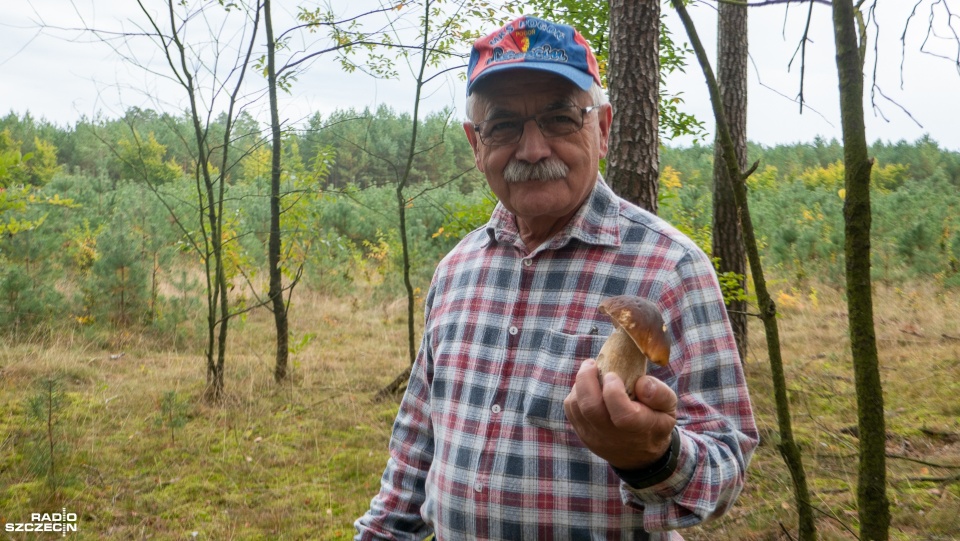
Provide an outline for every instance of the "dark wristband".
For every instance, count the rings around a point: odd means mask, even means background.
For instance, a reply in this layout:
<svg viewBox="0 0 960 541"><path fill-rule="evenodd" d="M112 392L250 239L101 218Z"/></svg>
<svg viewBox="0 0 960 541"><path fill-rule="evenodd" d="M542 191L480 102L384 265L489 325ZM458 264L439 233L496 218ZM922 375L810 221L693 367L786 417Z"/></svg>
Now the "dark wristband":
<svg viewBox="0 0 960 541"><path fill-rule="evenodd" d="M655 462L646 468L635 470L624 470L611 466L613 470L622 480L635 489L641 489L651 487L668 479L676 470L680 452L680 437L676 427L671 433L671 443L665 454Z"/></svg>

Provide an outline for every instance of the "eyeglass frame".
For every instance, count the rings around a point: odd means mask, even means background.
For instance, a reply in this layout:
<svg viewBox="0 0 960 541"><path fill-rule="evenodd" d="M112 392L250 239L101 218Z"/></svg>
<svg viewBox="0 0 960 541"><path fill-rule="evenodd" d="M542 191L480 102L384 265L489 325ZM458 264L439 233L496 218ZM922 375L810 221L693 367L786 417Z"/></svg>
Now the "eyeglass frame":
<svg viewBox="0 0 960 541"><path fill-rule="evenodd" d="M586 107L579 107L575 105L552 109L545 110L535 114L524 117L513 118L509 117L488 119L473 125L473 129L482 143L489 147L495 147L506 146L518 143L522 138L526 124L530 120L534 120L540 133L546 138L552 138L561 137L577 133L583 129L587 114L603 107L603 103ZM565 134L551 135L547 135L537 118L543 115L552 113L566 109L578 110L581 114L580 123L576 130L570 132ZM520 128L515 141L492 144L486 142L481 132L482 126L490 122L509 120L519 122Z"/></svg>

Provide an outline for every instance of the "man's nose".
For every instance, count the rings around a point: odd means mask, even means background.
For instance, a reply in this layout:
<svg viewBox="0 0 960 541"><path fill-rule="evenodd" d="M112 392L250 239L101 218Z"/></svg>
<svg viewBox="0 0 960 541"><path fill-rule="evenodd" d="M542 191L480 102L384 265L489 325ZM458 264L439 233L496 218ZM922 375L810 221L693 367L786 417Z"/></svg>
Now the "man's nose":
<svg viewBox="0 0 960 541"><path fill-rule="evenodd" d="M541 131L535 119L528 119L524 126L520 141L517 143L517 147L515 155L516 159L532 163L536 163L545 158L550 156L551 149L546 138Z"/></svg>

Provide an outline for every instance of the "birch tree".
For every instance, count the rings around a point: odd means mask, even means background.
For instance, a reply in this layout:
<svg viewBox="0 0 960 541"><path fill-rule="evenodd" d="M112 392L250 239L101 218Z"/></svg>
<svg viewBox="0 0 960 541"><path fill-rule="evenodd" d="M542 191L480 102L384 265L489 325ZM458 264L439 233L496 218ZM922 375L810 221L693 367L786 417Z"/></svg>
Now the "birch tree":
<svg viewBox="0 0 960 541"><path fill-rule="evenodd" d="M158 184L145 177L146 183L167 209L189 248L197 255L203 270L206 300L206 337L204 350L207 384L204 396L213 402L222 399L225 391L225 363L230 319L252 307L232 306L229 296L229 252L236 244L235 232L225 224L225 207L228 178L243 156L235 155L235 123L247 102L246 77L256 43L260 19L259 5L219 0L168 0L164 2L139 0L137 14L127 22L134 27L117 30L89 27L81 29L111 47L116 54L144 72L175 88L185 106L189 126L187 133L179 132L180 141L193 160L188 173L194 184L193 216L185 216L175 210L175 205ZM157 52L160 61L150 61Z"/></svg>

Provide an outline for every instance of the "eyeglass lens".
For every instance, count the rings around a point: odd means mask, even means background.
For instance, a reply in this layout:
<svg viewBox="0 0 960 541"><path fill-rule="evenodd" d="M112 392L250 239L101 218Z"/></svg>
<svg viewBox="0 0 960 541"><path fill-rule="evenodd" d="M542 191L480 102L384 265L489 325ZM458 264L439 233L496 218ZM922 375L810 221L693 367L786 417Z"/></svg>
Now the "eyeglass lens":
<svg viewBox="0 0 960 541"><path fill-rule="evenodd" d="M563 107L563 108L550 110L526 117L495 119L485 121L478 124L478 132L483 143L489 145L504 145L516 143L520 140L526 123L531 119L535 121L543 136L548 138L569 135L582 129L585 114L594 108Z"/></svg>

